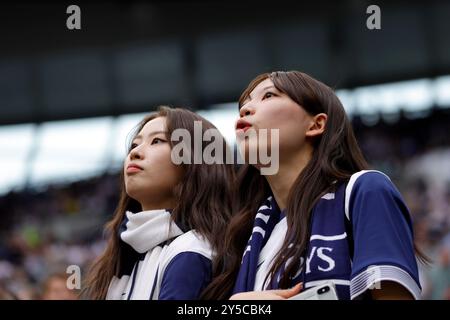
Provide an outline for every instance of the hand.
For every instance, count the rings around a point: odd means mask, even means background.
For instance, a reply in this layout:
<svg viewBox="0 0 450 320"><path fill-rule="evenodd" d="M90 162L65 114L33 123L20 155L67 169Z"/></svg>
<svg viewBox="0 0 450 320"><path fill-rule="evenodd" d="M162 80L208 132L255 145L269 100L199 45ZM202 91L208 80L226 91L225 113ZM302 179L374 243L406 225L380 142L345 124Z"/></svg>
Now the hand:
<svg viewBox="0 0 450 320"><path fill-rule="evenodd" d="M254 291L238 293L230 297L230 300L284 300L289 298L299 293L303 289L303 285L304 284L300 283L289 289L268 290L262 291Z"/></svg>

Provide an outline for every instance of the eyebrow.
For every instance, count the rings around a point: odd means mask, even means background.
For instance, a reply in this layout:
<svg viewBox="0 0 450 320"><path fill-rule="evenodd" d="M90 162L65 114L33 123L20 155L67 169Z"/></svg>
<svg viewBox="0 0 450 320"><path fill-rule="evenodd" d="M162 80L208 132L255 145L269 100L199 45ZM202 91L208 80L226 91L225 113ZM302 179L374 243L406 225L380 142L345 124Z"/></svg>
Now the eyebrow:
<svg viewBox="0 0 450 320"><path fill-rule="evenodd" d="M161 134L161 133L165 135L167 135L168 132L166 131L154 131L156 132L152 132L146 137L150 137L154 135ZM137 139L141 139L142 137L141 133L140 135L139 133L132 141L136 140Z"/></svg>

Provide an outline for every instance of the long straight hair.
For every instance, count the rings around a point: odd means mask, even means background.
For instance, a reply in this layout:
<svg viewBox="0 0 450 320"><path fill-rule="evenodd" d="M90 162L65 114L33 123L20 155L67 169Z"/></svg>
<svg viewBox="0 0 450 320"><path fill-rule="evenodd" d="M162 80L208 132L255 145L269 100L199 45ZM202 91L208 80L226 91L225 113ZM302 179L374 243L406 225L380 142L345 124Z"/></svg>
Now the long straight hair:
<svg viewBox="0 0 450 320"><path fill-rule="evenodd" d="M214 252L222 252L224 234L232 212L232 184L235 179L234 167L223 159L222 163L208 164L193 164L193 152L191 152L191 164L182 164L184 171L182 180L173 191L178 201L170 216L174 221L179 222L190 229L194 229L210 243ZM105 299L110 282L114 276L118 275L121 265L121 248L119 236L119 229L126 211L137 212L142 210L141 205L127 194L125 190L125 185L122 172L121 177L121 190L120 199L113 217L105 226L105 231L107 238L107 244L105 250L94 262L91 267L81 294L82 298L97 299ZM161 106L156 113L146 116L136 127L133 137L139 133L146 123L158 117L165 117L168 135L168 140L172 149L176 143L171 142L170 136L175 129L185 129L189 131L191 138L191 150L193 150L194 138L194 121L201 121L202 127L202 136L207 129L216 129L211 123L202 117L186 109ZM224 158L228 151L228 147L224 138L220 136L222 140ZM202 155L207 143L202 140ZM213 263L213 274L218 271Z"/></svg>
<svg viewBox="0 0 450 320"><path fill-rule="evenodd" d="M353 173L363 170L369 167L358 145L350 122L340 101L332 89L319 81L304 73L296 71L278 72L261 74L252 80L239 99L239 109L256 86L266 79L270 79L276 88L288 96L309 114L313 116L323 112L328 116L324 133L313 140L313 153L311 159L296 179L288 195L286 211L287 229L285 239L281 248L276 256L266 279L273 279L274 275L282 266L286 268L280 279L279 288L288 288L291 280L301 266L300 262L306 251L311 230L311 215L314 207L324 194L332 191L339 183L347 181ZM216 263L222 266L223 272L220 276L216 277L203 293L204 298L215 299L226 299L231 295L235 280L237 276L244 250L251 233L255 215L260 205L270 193L270 188L266 180L254 166L244 165L238 173L238 213L232 218L226 233L224 251L216 257L221 260ZM293 262L287 264L288 259ZM419 256L423 255L418 251Z"/></svg>

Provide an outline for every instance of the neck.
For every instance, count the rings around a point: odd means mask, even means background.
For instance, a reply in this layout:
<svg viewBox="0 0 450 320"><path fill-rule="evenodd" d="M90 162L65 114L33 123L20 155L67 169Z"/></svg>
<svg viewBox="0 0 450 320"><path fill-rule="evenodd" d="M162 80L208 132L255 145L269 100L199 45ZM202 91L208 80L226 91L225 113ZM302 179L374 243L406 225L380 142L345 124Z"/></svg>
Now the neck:
<svg viewBox="0 0 450 320"><path fill-rule="evenodd" d="M161 201L153 201L145 202L141 201L140 203L142 208L142 211L156 210L163 209L172 209L175 207L175 203L174 199L158 199Z"/></svg>
<svg viewBox="0 0 450 320"><path fill-rule="evenodd" d="M277 174L273 175L269 175L265 176L266 179L270 187L276 201L281 210L286 209L288 197L291 189L295 181L300 174L306 166L310 160L312 155L312 150L308 150L307 152L300 152L291 156L285 157L284 161L280 158L280 165Z"/></svg>

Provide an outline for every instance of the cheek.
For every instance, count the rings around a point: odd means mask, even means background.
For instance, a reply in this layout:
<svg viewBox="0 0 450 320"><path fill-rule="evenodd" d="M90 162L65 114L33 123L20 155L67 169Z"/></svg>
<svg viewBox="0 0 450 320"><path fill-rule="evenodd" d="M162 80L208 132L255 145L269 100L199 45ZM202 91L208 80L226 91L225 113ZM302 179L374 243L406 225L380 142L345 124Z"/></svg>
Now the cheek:
<svg viewBox="0 0 450 320"><path fill-rule="evenodd" d="M181 181L182 175L182 167L178 165L173 164L170 157L163 162L158 167L158 171L152 171L155 177L155 180L158 181L162 188L172 189Z"/></svg>
<svg viewBox="0 0 450 320"><path fill-rule="evenodd" d="M304 141L307 123L306 114L299 106L293 103L282 104L284 105L271 106L271 108L266 108L261 114L261 128L274 129L279 129L279 146L280 150L284 150L292 148L298 148Z"/></svg>
<svg viewBox="0 0 450 320"><path fill-rule="evenodd" d="M171 150L169 145L165 144L156 152L149 154L147 157L146 173L148 174L148 179L155 187L159 187L163 189L173 188L181 179L181 167L174 164L171 159Z"/></svg>
<svg viewBox="0 0 450 320"><path fill-rule="evenodd" d="M259 128L274 129L278 129L282 130L289 126L289 124L296 123L301 119L303 110L297 105L289 100L275 101L268 103L265 105L261 105L259 109L256 114L258 125Z"/></svg>
<svg viewBox="0 0 450 320"><path fill-rule="evenodd" d="M286 122L280 129L279 136L280 144L280 150L288 151L290 149L296 149L300 148L303 143L304 145L305 137L305 128L304 124L300 121L295 121L291 120Z"/></svg>

